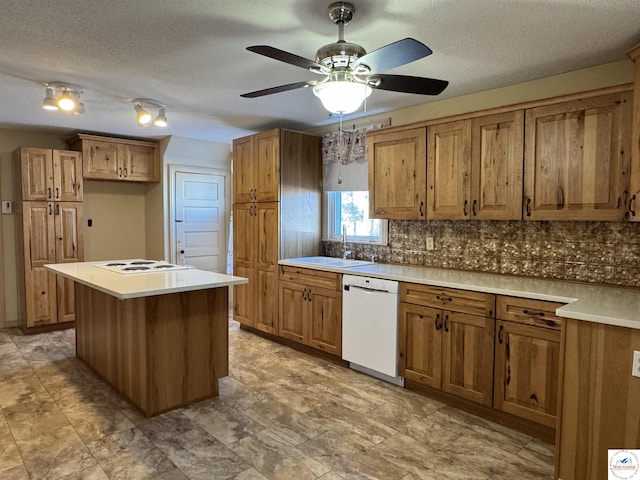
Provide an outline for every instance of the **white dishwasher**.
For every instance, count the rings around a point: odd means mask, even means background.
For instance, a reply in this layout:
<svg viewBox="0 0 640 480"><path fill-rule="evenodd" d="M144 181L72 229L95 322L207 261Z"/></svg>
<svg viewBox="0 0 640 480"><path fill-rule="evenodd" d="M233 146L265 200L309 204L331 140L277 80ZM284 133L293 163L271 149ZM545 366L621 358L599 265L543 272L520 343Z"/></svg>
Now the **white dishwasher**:
<svg viewBox="0 0 640 480"><path fill-rule="evenodd" d="M343 275L342 358L350 363L350 368L354 369L400 386L404 386L404 378L399 376L397 367L398 353L398 282L381 279L350 275Z"/></svg>

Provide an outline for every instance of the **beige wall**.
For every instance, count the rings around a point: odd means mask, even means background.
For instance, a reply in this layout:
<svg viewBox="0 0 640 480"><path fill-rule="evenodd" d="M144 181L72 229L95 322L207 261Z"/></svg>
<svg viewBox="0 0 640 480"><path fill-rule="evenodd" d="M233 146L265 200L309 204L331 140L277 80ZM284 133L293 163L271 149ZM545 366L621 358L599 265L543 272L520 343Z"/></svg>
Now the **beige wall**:
<svg viewBox="0 0 640 480"><path fill-rule="evenodd" d="M420 105L381 114L358 118L355 122L357 126L374 124L390 118L392 126L408 124L442 117L535 100L547 98L632 82L634 78L634 63L630 60L624 60L598 66L486 91L473 94L433 101ZM337 129L336 124L326 126L307 131L313 134L320 134Z"/></svg>

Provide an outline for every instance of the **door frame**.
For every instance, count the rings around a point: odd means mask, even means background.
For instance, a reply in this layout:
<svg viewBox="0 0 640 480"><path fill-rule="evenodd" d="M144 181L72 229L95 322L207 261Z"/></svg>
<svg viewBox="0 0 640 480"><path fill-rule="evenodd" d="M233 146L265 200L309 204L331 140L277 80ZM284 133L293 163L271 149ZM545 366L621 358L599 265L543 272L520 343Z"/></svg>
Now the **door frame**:
<svg viewBox="0 0 640 480"><path fill-rule="evenodd" d="M177 241L175 216L176 174L179 173L213 175L224 177L224 193L225 207L224 216L226 224L224 227L226 235L225 236L224 256L225 260L225 271L226 269L227 257L226 253L227 251L230 232L229 229L229 218L231 210L231 199L229 181L231 174L229 170L193 166L177 164L169 164L169 188L168 211L168 236L169 240L167 244L168 251L164 252L170 263L177 263L177 258L176 253L177 249L176 244Z"/></svg>

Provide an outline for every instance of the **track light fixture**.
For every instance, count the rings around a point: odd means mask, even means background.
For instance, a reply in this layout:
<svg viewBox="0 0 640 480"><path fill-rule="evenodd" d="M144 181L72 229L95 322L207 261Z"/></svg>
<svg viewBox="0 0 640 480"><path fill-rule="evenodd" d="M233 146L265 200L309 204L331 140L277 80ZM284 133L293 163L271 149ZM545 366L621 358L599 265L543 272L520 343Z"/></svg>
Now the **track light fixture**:
<svg viewBox="0 0 640 480"><path fill-rule="evenodd" d="M133 104L136 115L137 124L142 127L150 125L153 118L148 109L158 109L158 113L153 123L155 125L161 127L167 126L166 109L166 105L163 103L156 100L145 98L138 98L130 100Z"/></svg>
<svg viewBox="0 0 640 480"><path fill-rule="evenodd" d="M45 95L42 105L44 109L52 111L59 111L76 115L87 112L84 104L80 102L80 95L84 92L76 85L60 82L49 82L44 84L46 88Z"/></svg>

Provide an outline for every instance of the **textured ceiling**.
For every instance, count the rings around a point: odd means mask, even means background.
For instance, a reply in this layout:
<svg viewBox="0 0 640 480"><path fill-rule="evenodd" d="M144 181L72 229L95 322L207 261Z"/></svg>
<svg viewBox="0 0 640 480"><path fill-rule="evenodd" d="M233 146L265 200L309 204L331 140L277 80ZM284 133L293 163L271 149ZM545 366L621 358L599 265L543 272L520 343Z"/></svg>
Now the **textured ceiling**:
<svg viewBox="0 0 640 480"><path fill-rule="evenodd" d="M3 0L0 4L0 127L28 126L100 132L117 135L151 137L170 135L226 142L238 136L276 126L303 129L333 122L309 88L253 99L240 98L241 93L318 77L303 70L244 50L246 46L266 44L312 59L320 46L337 40L337 29L325 12L330 0L288 0L268 1L246 0ZM432 48L434 55L388 72L450 80L450 86L436 99L457 96L622 59L627 49L640 41L640 0L353 0L356 10L354 21L345 28L345 40L360 44L369 52L404 37L414 37ZM44 111L41 106L46 81L64 81L82 86L87 113L76 117ZM137 127L130 98L149 97L167 103L168 128ZM366 104L369 114L425 103L434 98L375 90Z"/></svg>

